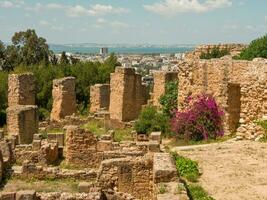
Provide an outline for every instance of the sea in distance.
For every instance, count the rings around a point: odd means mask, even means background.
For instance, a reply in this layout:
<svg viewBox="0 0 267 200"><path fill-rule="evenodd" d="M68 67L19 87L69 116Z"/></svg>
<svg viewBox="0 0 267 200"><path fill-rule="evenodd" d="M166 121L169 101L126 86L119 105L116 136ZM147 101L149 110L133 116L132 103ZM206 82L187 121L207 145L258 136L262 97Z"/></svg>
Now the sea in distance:
<svg viewBox="0 0 267 200"><path fill-rule="evenodd" d="M116 54L167 54L184 53L190 51L194 49L196 45L112 45L90 44L68 44L64 45L50 44L50 50L51 50L56 53L60 53L64 51L67 52L77 54L98 54L101 47L107 47L109 52L109 53L114 52Z"/></svg>

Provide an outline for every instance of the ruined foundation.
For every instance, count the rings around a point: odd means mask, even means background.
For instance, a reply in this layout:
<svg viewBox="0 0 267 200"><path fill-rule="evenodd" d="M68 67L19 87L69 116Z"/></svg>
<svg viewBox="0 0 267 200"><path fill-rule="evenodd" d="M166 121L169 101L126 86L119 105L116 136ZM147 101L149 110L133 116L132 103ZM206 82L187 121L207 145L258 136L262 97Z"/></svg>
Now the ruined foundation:
<svg viewBox="0 0 267 200"><path fill-rule="evenodd" d="M17 105L19 106L13 106L8 108L7 111L7 131L9 135L15 136L18 140L18 144L31 144L33 140L33 135L38 132L38 107L36 106L26 105L28 106L23 106Z"/></svg>
<svg viewBox="0 0 267 200"><path fill-rule="evenodd" d="M117 67L114 73L111 74L111 81L110 83L111 87L110 102L110 106L109 110L111 119L114 119L120 121L129 121L133 120L137 118L142 108L141 106L146 104L148 99L148 90L146 86L142 85L141 79L141 75L135 73L135 69L131 68Z"/></svg>
<svg viewBox="0 0 267 200"><path fill-rule="evenodd" d="M101 110L107 110L109 109L110 99L110 85L108 84L97 84L90 87L90 112L93 113L97 112Z"/></svg>
<svg viewBox="0 0 267 200"><path fill-rule="evenodd" d="M59 121L63 119L67 116L69 116L75 113L76 113L76 103L75 82L75 78L73 77L66 77L61 79L57 79L53 81L53 89L52 93L53 99L53 105L50 118L51 121Z"/></svg>

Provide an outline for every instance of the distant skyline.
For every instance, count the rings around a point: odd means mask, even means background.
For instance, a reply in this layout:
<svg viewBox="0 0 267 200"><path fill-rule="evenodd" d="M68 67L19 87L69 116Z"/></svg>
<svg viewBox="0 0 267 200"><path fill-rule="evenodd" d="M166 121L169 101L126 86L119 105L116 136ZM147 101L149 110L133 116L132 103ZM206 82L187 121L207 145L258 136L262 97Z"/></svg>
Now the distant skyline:
<svg viewBox="0 0 267 200"><path fill-rule="evenodd" d="M28 29L28 28L35 29L38 35L46 38L48 43L59 44L97 43L108 44L164 44L168 45L175 44L229 43L235 42L240 43L247 43L256 38L267 34L267 0L155 0L51 0L0 0L0 40L6 42L10 42L11 38L15 32Z"/></svg>

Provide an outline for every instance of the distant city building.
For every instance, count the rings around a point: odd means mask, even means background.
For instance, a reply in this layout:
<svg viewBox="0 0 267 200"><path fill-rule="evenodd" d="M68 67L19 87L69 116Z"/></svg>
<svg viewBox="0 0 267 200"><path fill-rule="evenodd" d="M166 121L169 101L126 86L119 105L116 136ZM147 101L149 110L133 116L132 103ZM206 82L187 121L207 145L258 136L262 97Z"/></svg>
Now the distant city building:
<svg viewBox="0 0 267 200"><path fill-rule="evenodd" d="M100 48L100 55L104 56L108 55L108 48L104 47L105 48Z"/></svg>

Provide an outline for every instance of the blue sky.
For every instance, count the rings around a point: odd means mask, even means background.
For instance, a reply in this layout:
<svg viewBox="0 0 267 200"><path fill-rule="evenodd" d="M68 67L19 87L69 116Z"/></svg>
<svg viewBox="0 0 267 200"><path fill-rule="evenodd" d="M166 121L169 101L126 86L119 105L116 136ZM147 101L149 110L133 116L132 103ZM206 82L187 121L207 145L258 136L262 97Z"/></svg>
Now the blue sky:
<svg viewBox="0 0 267 200"><path fill-rule="evenodd" d="M65 44L68 43L123 43L134 44L138 43L163 44L190 44L209 43L232 42L243 42L247 43L253 39L263 35L267 33L267 0L96 0L34 0L0 0L0 40L9 42L14 32L31 28L35 29L38 35L46 38L49 43Z"/></svg>

